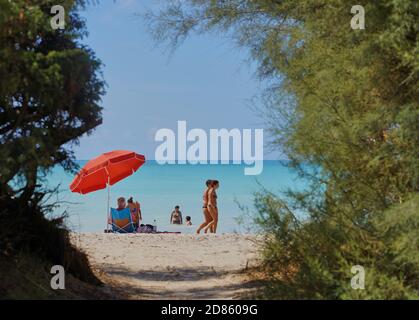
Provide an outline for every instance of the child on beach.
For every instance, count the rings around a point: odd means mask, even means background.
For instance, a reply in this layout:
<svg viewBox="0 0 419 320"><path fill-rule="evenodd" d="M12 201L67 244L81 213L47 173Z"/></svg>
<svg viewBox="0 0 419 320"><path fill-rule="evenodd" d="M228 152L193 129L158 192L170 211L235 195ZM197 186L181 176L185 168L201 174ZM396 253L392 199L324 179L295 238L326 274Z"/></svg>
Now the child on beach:
<svg viewBox="0 0 419 320"><path fill-rule="evenodd" d="M191 217L190 216L186 216L185 220L186 220L185 224L188 226L192 226Z"/></svg>

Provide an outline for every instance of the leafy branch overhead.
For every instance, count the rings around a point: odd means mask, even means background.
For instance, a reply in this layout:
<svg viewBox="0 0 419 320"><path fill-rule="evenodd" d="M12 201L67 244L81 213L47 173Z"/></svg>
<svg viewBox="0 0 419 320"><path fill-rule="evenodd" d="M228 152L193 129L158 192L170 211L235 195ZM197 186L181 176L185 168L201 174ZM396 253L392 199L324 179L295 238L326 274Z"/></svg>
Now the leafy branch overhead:
<svg viewBox="0 0 419 320"><path fill-rule="evenodd" d="M288 190L279 196L263 190L255 196L255 221L261 231L267 234L264 253L267 279L266 298L410 298L418 296L419 267L417 246L419 213L417 200L419 188L419 14L419 2L411 0L362 1L357 3L365 9L365 30L351 29L351 4L343 0L268 0L188 0L184 1L165 1L164 9L144 12L146 23L157 44L164 44L175 50L189 35L209 33L229 38L238 47L249 49L251 58L259 63L258 75L272 83L263 96L266 109L262 111L270 127L274 147L282 151L296 170L311 184L305 191ZM366 290L355 290L350 287L351 268L355 265L363 265L366 271Z"/></svg>
<svg viewBox="0 0 419 320"><path fill-rule="evenodd" d="M70 146L77 143L80 136L91 133L93 129L101 123L101 108L99 104L104 91L104 84L100 72L101 63L95 56L94 52L79 42L87 34L84 22L79 15L78 10L84 7L84 1L65 1L61 4L66 8L66 18L68 22L64 30L53 30L50 25L52 1L2 1L0 7L0 135L2 155L0 162L0 182L2 186L1 195L15 195L15 190L10 181L22 181L26 187L26 195L30 198L37 184L38 172L48 169L57 164L63 165L67 169L74 168L73 156Z"/></svg>

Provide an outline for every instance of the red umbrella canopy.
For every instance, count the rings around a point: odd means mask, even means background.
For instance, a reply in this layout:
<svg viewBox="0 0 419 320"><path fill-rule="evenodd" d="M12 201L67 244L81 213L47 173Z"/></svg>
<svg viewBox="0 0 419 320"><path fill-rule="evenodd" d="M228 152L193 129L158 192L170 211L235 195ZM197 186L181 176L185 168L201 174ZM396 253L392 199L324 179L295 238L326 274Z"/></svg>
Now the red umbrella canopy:
<svg viewBox="0 0 419 320"><path fill-rule="evenodd" d="M145 158L144 156L131 151L119 150L109 152L105 153L96 158L89 161L80 171L76 176L70 186L71 191L83 194L106 188L108 181L110 185L112 185L132 174L142 166L145 162Z"/></svg>

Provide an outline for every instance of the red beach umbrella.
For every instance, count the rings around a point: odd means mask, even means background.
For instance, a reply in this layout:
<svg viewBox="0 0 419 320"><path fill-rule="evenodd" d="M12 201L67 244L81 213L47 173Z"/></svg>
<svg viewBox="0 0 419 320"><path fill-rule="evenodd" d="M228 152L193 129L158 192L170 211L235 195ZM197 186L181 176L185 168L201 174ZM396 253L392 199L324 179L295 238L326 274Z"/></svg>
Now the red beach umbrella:
<svg viewBox="0 0 419 320"><path fill-rule="evenodd" d="M70 191L85 194L108 187L108 215L109 213L109 187L121 180L129 176L139 169L145 162L145 158L144 156L131 151L121 150L115 150L103 154L89 161L80 171L76 176L70 185Z"/></svg>

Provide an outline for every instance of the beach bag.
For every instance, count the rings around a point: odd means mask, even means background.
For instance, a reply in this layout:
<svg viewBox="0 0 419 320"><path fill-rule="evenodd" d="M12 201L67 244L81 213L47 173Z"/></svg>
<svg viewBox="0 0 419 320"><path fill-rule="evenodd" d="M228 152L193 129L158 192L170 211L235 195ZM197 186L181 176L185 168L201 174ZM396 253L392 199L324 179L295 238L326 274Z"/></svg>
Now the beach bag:
<svg viewBox="0 0 419 320"><path fill-rule="evenodd" d="M157 231L157 227L149 224L143 225L145 224L141 224L139 227L137 232L140 233L155 233Z"/></svg>

